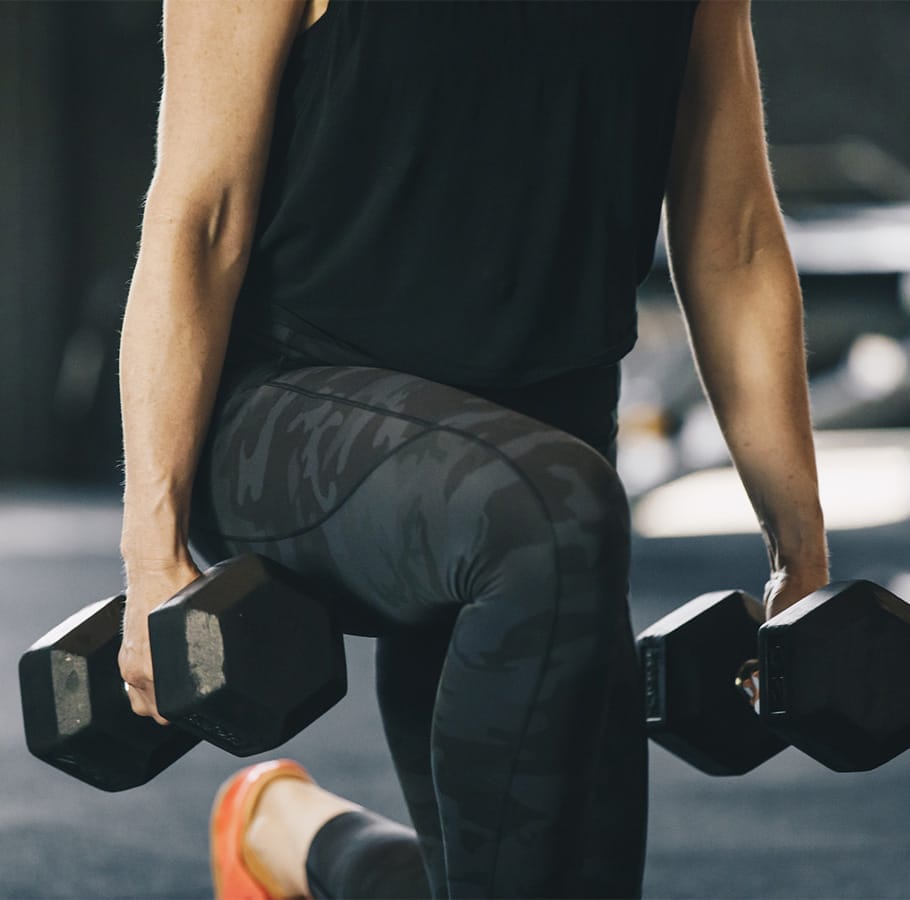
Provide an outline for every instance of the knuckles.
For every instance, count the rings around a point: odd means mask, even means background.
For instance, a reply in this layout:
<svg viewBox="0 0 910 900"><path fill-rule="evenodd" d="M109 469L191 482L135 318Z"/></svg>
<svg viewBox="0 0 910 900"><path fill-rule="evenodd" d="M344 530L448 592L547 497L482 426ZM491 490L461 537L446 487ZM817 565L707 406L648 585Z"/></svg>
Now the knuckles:
<svg viewBox="0 0 910 900"><path fill-rule="evenodd" d="M129 665L123 666L120 667L120 673L123 680L133 688L141 690L145 689L151 686L153 682L151 675L148 671L141 668Z"/></svg>
<svg viewBox="0 0 910 900"><path fill-rule="evenodd" d="M118 655L118 666L122 679L131 686L141 690L150 687L153 683L153 675L150 660L144 660L127 648L123 648Z"/></svg>

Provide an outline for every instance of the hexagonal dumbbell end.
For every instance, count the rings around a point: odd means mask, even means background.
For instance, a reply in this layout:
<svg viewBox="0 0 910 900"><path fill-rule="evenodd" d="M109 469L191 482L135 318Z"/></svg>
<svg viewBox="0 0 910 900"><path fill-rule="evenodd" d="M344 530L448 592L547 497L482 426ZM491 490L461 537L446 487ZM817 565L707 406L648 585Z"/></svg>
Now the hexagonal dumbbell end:
<svg viewBox="0 0 910 900"><path fill-rule="evenodd" d="M125 597L121 595L88 605L43 636L24 653L19 662L20 688L27 747L34 755L53 766L99 789L119 792L145 783L197 744L199 739L172 726L160 726L150 719L133 714L119 671L117 659L121 641L121 624Z"/></svg>
<svg viewBox="0 0 910 900"><path fill-rule="evenodd" d="M347 684L343 636L328 605L303 587L300 575L259 554L244 554L216 564L148 617L158 706L163 717L235 755L246 756L270 750L284 743L338 702L346 694Z"/></svg>
<svg viewBox="0 0 910 900"><path fill-rule="evenodd" d="M713 775L744 774L782 750L787 744L768 730L735 686L735 675L745 661L755 655L759 625L764 619L763 604L742 591L720 591L702 594L654 623L638 636L637 644L646 689L646 718L648 734L653 740L700 770Z"/></svg>
<svg viewBox="0 0 910 900"><path fill-rule="evenodd" d="M875 583L862 581L835 582L813 593L767 621L759 630L761 717L771 729L816 760L836 771L862 771L877 767L910 747L910 711L902 687L906 663L910 656L910 604Z"/></svg>

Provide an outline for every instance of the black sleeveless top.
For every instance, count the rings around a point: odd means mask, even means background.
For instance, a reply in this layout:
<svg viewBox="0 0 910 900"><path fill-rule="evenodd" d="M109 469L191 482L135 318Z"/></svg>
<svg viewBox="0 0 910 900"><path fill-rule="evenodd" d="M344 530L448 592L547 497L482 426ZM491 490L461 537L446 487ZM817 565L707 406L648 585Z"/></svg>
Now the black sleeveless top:
<svg viewBox="0 0 910 900"><path fill-rule="evenodd" d="M283 358L292 364L368 365L395 369L454 384L516 388L572 369L613 364L631 349L636 339L635 292L652 264L678 98L696 2L667 2L404 0L331 0L326 13L294 41L280 88L272 143L249 267L235 309L227 366L255 358Z"/></svg>

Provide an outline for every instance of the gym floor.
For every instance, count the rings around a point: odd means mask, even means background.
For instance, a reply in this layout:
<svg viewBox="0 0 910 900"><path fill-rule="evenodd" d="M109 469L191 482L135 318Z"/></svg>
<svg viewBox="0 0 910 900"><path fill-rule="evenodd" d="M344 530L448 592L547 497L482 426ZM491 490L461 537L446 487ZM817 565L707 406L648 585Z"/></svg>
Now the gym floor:
<svg viewBox="0 0 910 900"><path fill-rule="evenodd" d="M147 786L120 794L105 794L77 782L30 757L23 741L16 665L19 655L30 643L76 608L119 591L122 573L115 552L119 534L119 508L116 494L37 486L0 488L0 552L4 625L0 635L0 898L210 898L207 858L207 815L218 785L245 762L202 744ZM838 775L791 748L744 777L726 780L703 775L652 744L650 837L645 896L653 898L896 898L910 895L910 855L906 851L910 820L910 752L870 773ZM349 690L348 697L279 753L299 759L324 786L402 822L408 820L384 741L372 688L372 640L348 637ZM633 571L633 613L636 631L698 593L723 587L742 587L758 593L765 573L763 550L757 537L725 537L635 540ZM831 535L834 579L868 577L887 585L910 567L910 521L899 525ZM903 683L882 687L905 691Z"/></svg>

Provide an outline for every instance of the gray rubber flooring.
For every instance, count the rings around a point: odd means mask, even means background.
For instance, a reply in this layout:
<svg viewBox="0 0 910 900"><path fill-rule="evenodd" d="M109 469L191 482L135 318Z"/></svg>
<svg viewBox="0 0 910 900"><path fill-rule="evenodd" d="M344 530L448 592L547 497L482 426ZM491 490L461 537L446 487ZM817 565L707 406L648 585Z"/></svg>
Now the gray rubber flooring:
<svg viewBox="0 0 910 900"><path fill-rule="evenodd" d="M201 745L147 786L121 794L102 794L32 759L23 744L16 664L22 650L78 606L119 591L122 573L115 553L120 524L116 495L49 488L0 488L0 564L3 574L0 667L0 898L200 898L212 896L207 863L207 817L216 787L245 762ZM910 898L910 752L873 772L851 775L833 773L791 748L748 775L728 780L705 776L653 745L649 851L645 890L649 898ZM323 785L401 822L408 819L383 738L372 686L372 639L347 638L350 692L338 706L280 751L301 761ZM739 586L758 592L764 575L763 551L757 538L730 538L636 541L633 574L633 616L638 630L673 607L708 589ZM886 584L910 567L910 524L832 536L834 578L869 577Z"/></svg>

